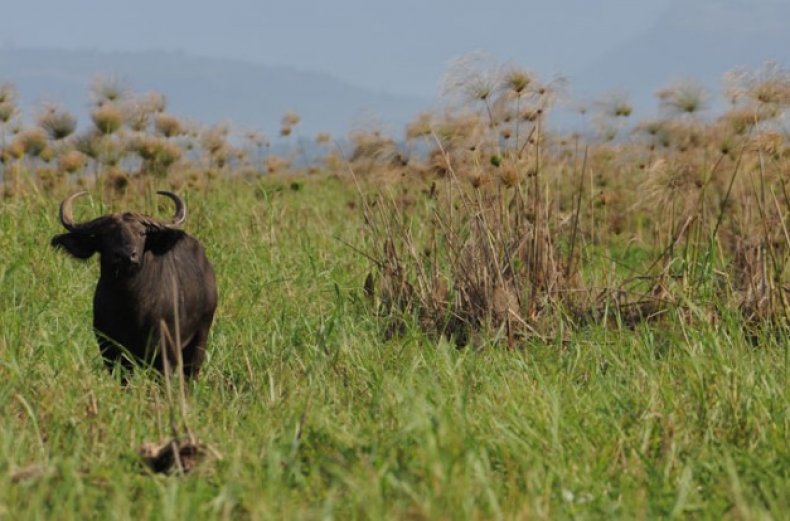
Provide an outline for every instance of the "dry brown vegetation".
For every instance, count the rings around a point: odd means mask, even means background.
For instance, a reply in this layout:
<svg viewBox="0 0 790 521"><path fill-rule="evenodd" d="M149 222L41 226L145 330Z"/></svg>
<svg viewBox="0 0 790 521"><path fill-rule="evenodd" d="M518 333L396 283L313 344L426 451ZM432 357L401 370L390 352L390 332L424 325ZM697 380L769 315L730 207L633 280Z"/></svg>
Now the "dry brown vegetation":
<svg viewBox="0 0 790 521"><path fill-rule="evenodd" d="M202 126L183 120L167 112L166 98L156 93L135 94L117 81L100 77L91 87L90 98L92 103L89 126L78 131L76 117L54 105L47 105L38 112L33 126L25 127L21 122L15 88L8 84L0 85L0 158L3 178L2 197L9 198L31 191L61 192L74 185L92 186L116 198L135 186L143 187L166 178L174 187L204 188L212 178L253 170L259 173L268 143L261 134L248 133L249 143L234 140L227 125ZM298 116L291 114L288 120L293 126L298 122Z"/></svg>
<svg viewBox="0 0 790 521"><path fill-rule="evenodd" d="M755 326L786 324L788 316L788 232L790 153L783 123L790 95L790 73L770 66L759 73L732 75L726 84L731 106L717 118L703 114L709 95L695 83L679 83L657 92L662 117L634 124L627 133L622 122L633 112L624 95L609 96L597 104L596 139L547 132L546 120L556 98L555 86L543 83L528 72L463 70L451 85L467 97L460 107L442 114L421 114L407 130L407 140L422 141L429 153L404 164L371 160L376 154L351 155L356 177L371 176L393 180L393 188L363 205L371 258L376 268L367 281L368 293L388 321L388 333L397 332L412 318L425 330L450 337L462 345L480 330L495 334L513 348L524 337L554 338L566 327L594 321L632 326L674 310L691 320L716 320L723 313L737 311Z"/></svg>

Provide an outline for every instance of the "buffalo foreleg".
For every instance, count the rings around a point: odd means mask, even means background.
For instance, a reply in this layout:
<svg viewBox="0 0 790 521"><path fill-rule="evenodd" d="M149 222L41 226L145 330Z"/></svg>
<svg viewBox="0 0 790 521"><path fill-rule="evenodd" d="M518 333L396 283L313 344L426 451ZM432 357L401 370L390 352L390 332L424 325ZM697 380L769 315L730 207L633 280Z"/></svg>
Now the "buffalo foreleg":
<svg viewBox="0 0 790 521"><path fill-rule="evenodd" d="M99 333L96 335L99 346L101 355L107 370L112 374L117 366L121 374L122 383L126 383L134 368L134 364L125 350L116 343Z"/></svg>
<svg viewBox="0 0 790 521"><path fill-rule="evenodd" d="M196 379L199 375L200 370L205 357L205 352L209 329L209 326L199 328L193 337L184 347L182 351L183 361L183 368L184 376L189 379Z"/></svg>

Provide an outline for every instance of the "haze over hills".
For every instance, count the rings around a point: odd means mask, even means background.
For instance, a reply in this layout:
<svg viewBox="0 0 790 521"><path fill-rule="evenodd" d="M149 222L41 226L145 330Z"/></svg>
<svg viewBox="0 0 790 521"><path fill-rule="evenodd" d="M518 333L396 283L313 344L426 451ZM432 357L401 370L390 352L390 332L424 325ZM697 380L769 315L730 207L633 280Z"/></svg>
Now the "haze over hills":
<svg viewBox="0 0 790 521"><path fill-rule="evenodd" d="M19 92L22 109L27 113L46 102L56 103L76 113L83 123L87 120L90 83L98 76L109 76L120 80L136 92L157 91L166 95L170 112L188 119L206 123L229 121L242 128L263 130L270 137L276 136L281 118L286 111L295 111L303 118L296 130L297 135L307 136L323 131L343 134L352 128L381 122L397 131L415 114L430 102L413 96L375 92L349 84L327 74L302 71L286 67L275 67L229 60L195 57L180 53L156 51L144 52L112 52L0 48L0 81L13 83Z"/></svg>
<svg viewBox="0 0 790 521"><path fill-rule="evenodd" d="M438 85L419 96L395 92L376 92L330 74L219 58L203 58L180 52L155 51L105 52L94 50L31 49L8 46L0 49L0 81L17 85L25 113L45 101L55 102L76 113L83 124L87 121L88 85L97 74L111 75L126 81L136 92L155 90L166 94L170 112L208 124L228 120L243 128L262 129L270 138L277 135L281 116L291 109L303 118L295 133L307 138L322 130L341 137L351 129L382 123L385 130L401 137L403 126L420 111L436 104ZM569 78L571 96L589 101L613 89L627 92L635 109L634 119L650 115L656 110L655 92L678 78L694 78L718 94L723 73L737 67L753 70L772 60L787 68L790 64L790 31L785 30L790 17L790 0L676 0L656 19L656 23L575 70L559 70ZM530 69L529 53L549 53L549 49L526 44L524 51L514 46L514 55L494 57ZM585 41L546 42L551 45L585 46ZM401 58L392 57L392 66L408 71ZM458 56L473 50L459 48ZM547 78L545 71L537 70L539 77Z"/></svg>
<svg viewBox="0 0 790 521"><path fill-rule="evenodd" d="M720 93L724 74L734 69L757 70L770 61L785 67L790 66L790 2L783 0L682 0L671 5L651 28L605 54L585 68L570 76L572 92L580 97L595 97L609 90L621 90L627 93L635 107L635 117L640 118L655 112L657 105L655 91L676 81L691 79L700 82L711 91L713 107L721 103Z"/></svg>

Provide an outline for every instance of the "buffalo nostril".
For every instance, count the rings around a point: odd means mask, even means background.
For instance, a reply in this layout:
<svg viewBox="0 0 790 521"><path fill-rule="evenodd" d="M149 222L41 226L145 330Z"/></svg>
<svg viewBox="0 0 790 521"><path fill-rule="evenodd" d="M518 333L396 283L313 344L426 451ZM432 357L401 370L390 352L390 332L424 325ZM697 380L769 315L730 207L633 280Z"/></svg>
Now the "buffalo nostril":
<svg viewBox="0 0 790 521"><path fill-rule="evenodd" d="M139 257L138 253L134 252L118 252L113 254L113 262L116 264L139 264Z"/></svg>

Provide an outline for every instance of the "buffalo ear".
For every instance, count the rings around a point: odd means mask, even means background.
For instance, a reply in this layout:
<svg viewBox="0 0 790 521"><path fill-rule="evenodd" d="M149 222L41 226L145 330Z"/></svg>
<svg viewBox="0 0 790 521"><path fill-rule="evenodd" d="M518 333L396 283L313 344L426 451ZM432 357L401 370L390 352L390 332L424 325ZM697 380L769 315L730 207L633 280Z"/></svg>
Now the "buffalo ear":
<svg viewBox="0 0 790 521"><path fill-rule="evenodd" d="M157 255L161 255L169 251L185 234L182 230L166 228L162 229L149 229L146 234L145 249Z"/></svg>
<svg viewBox="0 0 790 521"><path fill-rule="evenodd" d="M96 238L94 236L72 233L66 233L54 236L51 241L51 246L55 248L60 248L65 250L74 257L80 259L88 259L98 250Z"/></svg>

